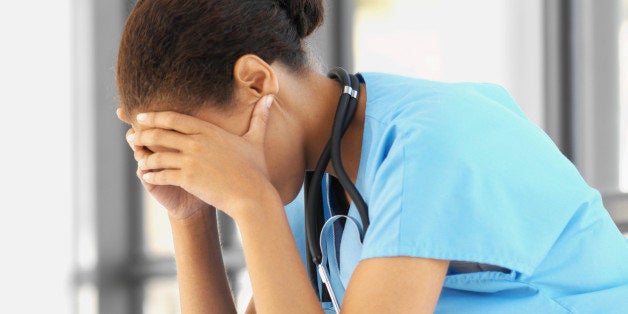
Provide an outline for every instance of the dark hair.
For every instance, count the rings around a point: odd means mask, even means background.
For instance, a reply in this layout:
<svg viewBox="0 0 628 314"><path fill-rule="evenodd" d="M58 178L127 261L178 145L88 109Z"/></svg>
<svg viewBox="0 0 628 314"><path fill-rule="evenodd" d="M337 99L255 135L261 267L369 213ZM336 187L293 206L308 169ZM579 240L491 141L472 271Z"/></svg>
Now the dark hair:
<svg viewBox="0 0 628 314"><path fill-rule="evenodd" d="M117 82L121 105L129 113L163 103L169 109L189 113L211 101L225 108L233 96L233 68L238 58L246 54L255 54L269 64L277 60L298 72L307 65L307 58L303 48L302 39L309 35L322 23L324 10L322 0L140 0L131 13L124 28L120 45L117 64Z"/></svg>

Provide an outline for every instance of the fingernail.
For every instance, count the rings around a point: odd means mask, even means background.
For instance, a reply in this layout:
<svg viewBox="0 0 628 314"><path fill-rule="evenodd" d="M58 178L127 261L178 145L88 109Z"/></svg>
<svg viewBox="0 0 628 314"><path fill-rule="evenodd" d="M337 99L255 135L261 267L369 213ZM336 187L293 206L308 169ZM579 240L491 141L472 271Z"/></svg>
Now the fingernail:
<svg viewBox="0 0 628 314"><path fill-rule="evenodd" d="M153 177L153 173L148 172L143 175L142 174L142 179L146 181L150 181Z"/></svg>
<svg viewBox="0 0 628 314"><path fill-rule="evenodd" d="M267 95L265 101L265 108L264 108L266 112L268 112L273 102L274 98L274 96L272 95Z"/></svg>
<svg viewBox="0 0 628 314"><path fill-rule="evenodd" d="M137 115L136 118L138 122L145 122L147 118L147 115L145 113L141 113Z"/></svg>
<svg viewBox="0 0 628 314"><path fill-rule="evenodd" d="M132 143L133 142L135 138L135 134L129 134L127 137L127 141Z"/></svg>

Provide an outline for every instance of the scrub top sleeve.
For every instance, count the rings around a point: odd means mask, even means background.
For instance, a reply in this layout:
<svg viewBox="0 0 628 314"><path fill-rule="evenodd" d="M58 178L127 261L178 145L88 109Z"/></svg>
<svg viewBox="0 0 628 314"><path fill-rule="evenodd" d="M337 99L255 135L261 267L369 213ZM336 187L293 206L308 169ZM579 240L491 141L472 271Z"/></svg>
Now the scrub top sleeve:
<svg viewBox="0 0 628 314"><path fill-rule="evenodd" d="M490 98L492 102L498 103L505 108L509 110L513 113L525 119L527 119L525 114L522 110L514 100L508 91L503 87L499 85L490 83L484 83L480 84L472 83L464 83L472 87L469 88L474 92L477 93L482 97Z"/></svg>
<svg viewBox="0 0 628 314"><path fill-rule="evenodd" d="M575 210L581 205L582 192L590 191L571 163L563 157L548 137L523 117L483 96L467 95L452 100L452 105L426 110L410 119L388 125L377 148L382 158L370 181L369 213L371 224L365 236L362 259L387 256L408 256L483 263L503 267L530 275L547 253Z"/></svg>

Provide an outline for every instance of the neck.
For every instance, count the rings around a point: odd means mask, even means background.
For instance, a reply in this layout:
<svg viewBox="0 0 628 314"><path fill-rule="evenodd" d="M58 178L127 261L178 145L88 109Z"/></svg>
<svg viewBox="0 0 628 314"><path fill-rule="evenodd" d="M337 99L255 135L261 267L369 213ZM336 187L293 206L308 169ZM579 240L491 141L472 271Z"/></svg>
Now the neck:
<svg viewBox="0 0 628 314"><path fill-rule="evenodd" d="M298 121L300 129L304 131L302 146L304 153L306 170L313 170L325 146L331 135L331 128L341 92L341 87L339 83L319 73L313 71L296 80L286 80L290 85L282 89L286 94L279 93L286 101L294 104L294 115ZM344 167L351 180L355 183L359 166L363 130L365 102L364 89L361 85L358 108L347 131L343 137L341 144L342 158ZM330 163L326 171L334 176L334 173ZM286 83L284 79L282 84Z"/></svg>

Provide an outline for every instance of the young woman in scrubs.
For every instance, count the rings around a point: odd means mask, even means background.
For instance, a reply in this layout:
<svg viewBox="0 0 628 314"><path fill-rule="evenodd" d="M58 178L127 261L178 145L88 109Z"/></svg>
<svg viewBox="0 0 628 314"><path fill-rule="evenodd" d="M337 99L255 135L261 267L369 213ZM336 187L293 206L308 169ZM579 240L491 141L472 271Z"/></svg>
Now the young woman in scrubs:
<svg viewBox="0 0 628 314"><path fill-rule="evenodd" d="M357 113L342 141L342 163L369 206L370 225L360 245L346 227L337 246L332 247L340 269L331 272L344 313L625 313L628 309L628 245L605 210L599 193L587 185L573 165L562 155L544 132L528 120L504 89L490 84L442 83L378 73L363 73ZM137 175L148 192L167 209L174 239L182 313L232 313L236 310L225 275L214 213L218 209L233 217L239 228L253 292L249 313L323 313L323 309L311 285L302 260L303 248L302 209L284 208L298 196L304 180L304 171L313 169L329 136L342 86L311 67L304 52L304 40L323 20L323 0L139 0L125 26L119 51L117 76L120 99L119 117L133 126L126 135L138 164ZM352 206L349 215L360 219Z"/></svg>

